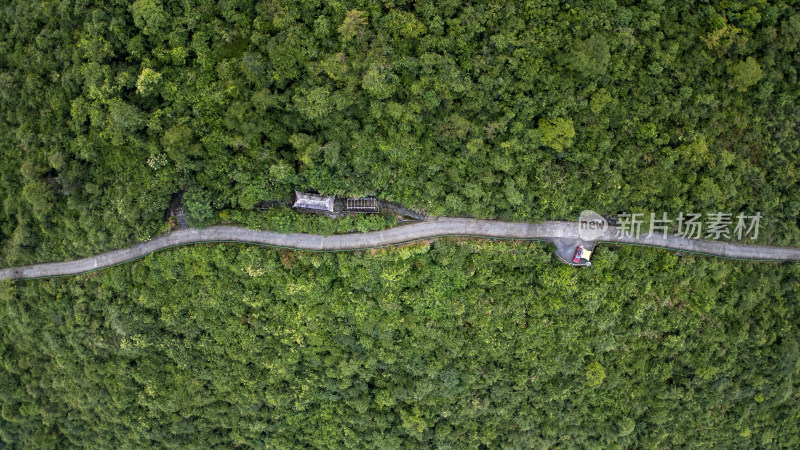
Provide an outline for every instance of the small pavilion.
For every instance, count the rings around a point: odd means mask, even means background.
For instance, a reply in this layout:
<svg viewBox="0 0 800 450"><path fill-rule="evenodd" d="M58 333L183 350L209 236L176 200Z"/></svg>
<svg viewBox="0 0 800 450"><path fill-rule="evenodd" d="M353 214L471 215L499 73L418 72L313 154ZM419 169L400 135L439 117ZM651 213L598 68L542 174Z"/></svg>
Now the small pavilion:
<svg viewBox="0 0 800 450"><path fill-rule="evenodd" d="M296 198L295 202L292 206L295 208L323 212L334 212L335 196L328 197L310 193L302 193L295 190Z"/></svg>

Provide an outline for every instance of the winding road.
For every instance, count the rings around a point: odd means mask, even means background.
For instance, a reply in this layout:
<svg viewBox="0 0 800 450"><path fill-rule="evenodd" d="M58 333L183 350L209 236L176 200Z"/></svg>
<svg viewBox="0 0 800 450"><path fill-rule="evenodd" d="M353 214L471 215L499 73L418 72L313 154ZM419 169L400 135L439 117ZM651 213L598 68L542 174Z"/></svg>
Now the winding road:
<svg viewBox="0 0 800 450"><path fill-rule="evenodd" d="M617 236L617 227L611 226L594 241L584 241L580 239L577 222L547 221L539 224L439 217L380 231L326 236L307 234L286 234L264 231L259 231L233 226L215 226L203 229L182 229L125 249L116 250L90 257L66 262L37 264L28 266L0 269L0 279L31 279L80 274L113 266L138 259L156 251L177 246L196 243L231 242L258 244L298 250L329 251L360 250L395 245L426 239L451 236L550 241L557 245L556 253L562 261L569 263L576 245L583 244L592 247L597 243L613 243L651 246L736 259L767 261L800 261L800 248L755 246L716 241L696 240L656 233L649 237L644 234L638 237Z"/></svg>

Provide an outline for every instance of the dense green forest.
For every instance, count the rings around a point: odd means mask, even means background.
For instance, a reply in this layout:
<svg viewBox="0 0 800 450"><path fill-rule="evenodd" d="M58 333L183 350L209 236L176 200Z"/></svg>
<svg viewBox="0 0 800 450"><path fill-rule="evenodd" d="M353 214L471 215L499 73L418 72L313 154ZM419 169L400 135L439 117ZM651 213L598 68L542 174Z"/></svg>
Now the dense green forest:
<svg viewBox="0 0 800 450"><path fill-rule="evenodd" d="M333 219L252 208L262 201L289 200L294 189L346 196L372 195L432 214L530 221L577 218L578 212L762 213L760 243L800 245L800 78L800 5L790 0L407 1L295 0L6 0L0 7L0 267L67 259L130 245L171 229L165 214L173 196L183 190L191 224L238 223L260 228L321 233L373 230L395 224L391 215ZM445 239L386 250L346 253L289 252L243 245L201 245L160 252L137 262L87 275L25 282L0 282L0 445L15 448L209 448L565 448L800 447L800 264L733 262L650 249L599 247L588 271L562 265L543 244Z"/></svg>
<svg viewBox="0 0 800 450"><path fill-rule="evenodd" d="M167 230L163 215L172 194L182 189L203 220L212 221L223 210L249 211L258 200L288 199L294 188L341 195L374 195L431 213L522 220L573 218L586 207L605 214L622 211L763 213L762 241L783 244L800 242L798 171L798 79L800 15L796 2L754 0L726 1L631 0L474 2L440 1L139 0L131 1L8 0L0 9L0 243L3 265L63 259L127 245Z"/></svg>
<svg viewBox="0 0 800 450"><path fill-rule="evenodd" d="M591 270L577 270L557 262L545 245L448 239L387 250L351 253L286 252L244 245L200 245L156 253L141 261L91 274L65 278L0 284L0 438L13 448L211 448L696 448L797 448L800 444L800 264L731 262L638 248L599 248Z"/></svg>

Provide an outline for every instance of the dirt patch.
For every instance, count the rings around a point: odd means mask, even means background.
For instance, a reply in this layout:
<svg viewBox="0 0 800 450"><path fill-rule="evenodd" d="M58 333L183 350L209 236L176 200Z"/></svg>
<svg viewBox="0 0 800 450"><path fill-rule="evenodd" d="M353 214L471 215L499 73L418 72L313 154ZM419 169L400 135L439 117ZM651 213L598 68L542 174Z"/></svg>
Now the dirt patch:
<svg viewBox="0 0 800 450"><path fill-rule="evenodd" d="M282 265L287 269L291 269L295 262L296 258L296 251L291 251L285 250L281 251L280 258Z"/></svg>
<svg viewBox="0 0 800 450"><path fill-rule="evenodd" d="M375 248L371 249L368 251L371 256L378 256L383 252L392 249L397 249L412 246L429 246L433 244L438 238L430 238L432 239L427 239L404 243L397 244L383 247Z"/></svg>

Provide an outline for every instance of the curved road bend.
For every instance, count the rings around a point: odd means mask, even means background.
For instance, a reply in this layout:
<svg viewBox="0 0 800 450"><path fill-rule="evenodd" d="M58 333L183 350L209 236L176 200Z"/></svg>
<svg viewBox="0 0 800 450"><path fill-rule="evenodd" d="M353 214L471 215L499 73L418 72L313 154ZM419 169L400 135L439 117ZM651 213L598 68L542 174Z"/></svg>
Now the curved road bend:
<svg viewBox="0 0 800 450"><path fill-rule="evenodd" d="M78 274L112 266L140 258L158 250L180 245L208 242L236 242L260 244L302 250L328 251L365 249L404 243L416 240L456 235L488 238L529 239L547 240L558 244L565 242L580 242L577 222L547 221L539 224L438 217L426 221L375 232L326 236L306 234L284 234L232 226L215 226L204 229L187 229L175 231L157 238L137 244L130 248L111 251L91 257L67 262L39 264L21 267L0 269L0 279L25 279ZM648 239L644 234L638 238L616 237L616 228L611 226L595 242L647 245L738 259L781 261L800 261L800 248L784 247L751 246L714 241L692 240L678 237L655 234Z"/></svg>

